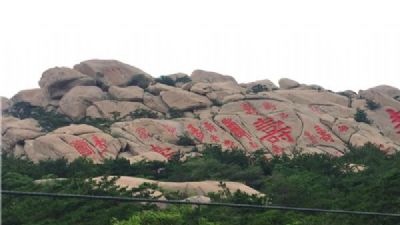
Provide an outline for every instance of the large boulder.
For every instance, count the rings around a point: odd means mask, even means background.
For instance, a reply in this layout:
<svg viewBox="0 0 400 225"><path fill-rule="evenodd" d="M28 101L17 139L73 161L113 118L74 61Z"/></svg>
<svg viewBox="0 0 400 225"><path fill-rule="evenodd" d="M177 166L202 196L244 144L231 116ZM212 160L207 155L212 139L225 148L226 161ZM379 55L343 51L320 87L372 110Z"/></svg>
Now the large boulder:
<svg viewBox="0 0 400 225"><path fill-rule="evenodd" d="M170 108L183 111L188 110L190 110L200 108L208 107L212 105L211 101L206 97L199 95L187 91L176 89L178 90L163 91L160 95L162 99L167 105Z"/></svg>
<svg viewBox="0 0 400 225"><path fill-rule="evenodd" d="M130 115L134 113L138 110L146 110L150 113L156 113L143 104L138 102L117 101L111 100L104 100L95 102L90 106L86 110L86 116L93 118L102 118L111 120L116 119L130 120L133 119Z"/></svg>
<svg viewBox="0 0 400 225"><path fill-rule="evenodd" d="M96 128L86 125L71 125L56 130L43 136L37 138L26 143L24 147L24 155L28 158L35 162L38 162L42 160L66 158L70 162L80 157L86 157L92 159L95 163L99 163L106 158L115 159L122 147L122 143L118 140Z"/></svg>
<svg viewBox="0 0 400 225"><path fill-rule="evenodd" d="M300 86L300 84L296 81L286 78L281 78L278 82L281 89L292 89Z"/></svg>
<svg viewBox="0 0 400 225"><path fill-rule="evenodd" d="M51 102L50 98L46 92L43 89L37 88L33 89L31 89L19 91L16 95L14 95L11 99L13 103L25 102L28 103L33 106L46 107Z"/></svg>
<svg viewBox="0 0 400 225"><path fill-rule="evenodd" d="M125 86L136 85L145 88L153 81L153 78L148 74L140 69L118 61L116 60L101 60L96 59L92 60L88 60L74 66L74 68L84 74L88 75L96 80L101 83L103 87L107 88L114 85L117 86Z"/></svg>
<svg viewBox="0 0 400 225"><path fill-rule="evenodd" d="M144 105L156 111L163 113L167 113L168 111L168 107L163 101L160 96L156 96L149 93L144 93L143 100Z"/></svg>
<svg viewBox="0 0 400 225"><path fill-rule="evenodd" d="M2 138L1 145L2 151L7 152L11 152L17 144L23 144L26 140L30 140L38 137L44 134L37 121L33 119L26 119L22 120L12 117L1 117L1 124Z"/></svg>
<svg viewBox="0 0 400 225"><path fill-rule="evenodd" d="M86 109L94 102L106 99L106 95L100 88L93 86L77 86L72 88L68 93L64 95L59 104L59 112L66 115L74 120L80 120L86 116Z"/></svg>
<svg viewBox="0 0 400 225"><path fill-rule="evenodd" d="M210 83L219 82L226 82L228 81L236 83L236 81L232 76L224 75L217 73L208 71L200 70L196 70L192 72L191 77L192 81L195 82L206 82Z"/></svg>
<svg viewBox="0 0 400 225"><path fill-rule="evenodd" d="M96 82L94 79L73 69L68 68L64 67L57 67L46 70L43 74L39 82L39 86L47 92L51 99L58 99L60 98L71 89L76 86L94 86Z"/></svg>
<svg viewBox="0 0 400 225"><path fill-rule="evenodd" d="M140 102L143 101L144 90L141 88L137 86L121 87L115 86L111 86L108 90L109 93L112 98L116 100L123 101L136 101Z"/></svg>
<svg viewBox="0 0 400 225"><path fill-rule="evenodd" d="M12 101L5 97L1 96L0 97L0 111L3 112L7 112L10 108L12 104Z"/></svg>
<svg viewBox="0 0 400 225"><path fill-rule="evenodd" d="M116 185L129 189L136 188L145 183L155 184L164 190L183 193L190 196L199 196L197 195L205 196L209 193L217 193L223 191L223 187L219 181L211 181L209 180L205 181L189 182L165 182L134 177L122 176L115 181ZM241 183L235 182L223 182L225 187L233 193L237 191L240 191L249 195L263 196L263 194L252 188ZM102 179L99 177L95 179ZM110 179L114 177L109 177Z"/></svg>

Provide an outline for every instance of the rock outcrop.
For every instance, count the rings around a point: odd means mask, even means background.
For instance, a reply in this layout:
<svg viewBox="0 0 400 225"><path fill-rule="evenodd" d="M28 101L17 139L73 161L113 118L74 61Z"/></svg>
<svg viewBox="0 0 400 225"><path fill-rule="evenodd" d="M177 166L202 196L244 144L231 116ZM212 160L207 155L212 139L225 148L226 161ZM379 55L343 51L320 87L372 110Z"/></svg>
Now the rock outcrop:
<svg viewBox="0 0 400 225"><path fill-rule="evenodd" d="M99 163L105 158L126 158L132 163L143 160L153 160L166 161L177 155L182 161L194 157L200 157L203 147L210 144L221 146L223 150L238 148L248 152L263 151L267 158L284 154L290 155L295 152L327 154L337 157L349 151L348 145L361 146L369 142L374 144L388 155L400 150L400 90L394 87L382 85L358 92L348 91L336 93L324 89L317 85L306 85L284 78L279 81L279 88L267 79L239 85L233 77L196 69L190 76L181 73L164 76L160 79L155 79L138 68L113 60L89 60L76 65L73 69L62 67L53 68L44 72L39 83L41 88L20 91L11 100L1 97L2 125L2 151L31 159L36 162L50 158L65 158L71 161L80 156L88 157ZM29 103L32 107L44 107L43 113L52 113L57 112L59 116L67 118L58 129L45 133L40 127L39 122L44 126L39 114L34 116L37 120L31 119L30 110L14 110L19 102ZM356 122L355 117L357 110L362 109L370 121ZM85 124L67 124L80 122Z"/></svg>

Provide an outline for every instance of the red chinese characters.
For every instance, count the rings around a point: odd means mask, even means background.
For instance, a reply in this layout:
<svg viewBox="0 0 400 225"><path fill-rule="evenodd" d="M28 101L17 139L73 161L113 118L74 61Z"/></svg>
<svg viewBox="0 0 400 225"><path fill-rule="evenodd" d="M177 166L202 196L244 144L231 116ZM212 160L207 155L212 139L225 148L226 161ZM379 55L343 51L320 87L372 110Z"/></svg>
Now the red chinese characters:
<svg viewBox="0 0 400 225"><path fill-rule="evenodd" d="M241 106L242 108L246 113L247 114L257 115L258 113L257 111L250 103L246 102L247 103L242 103Z"/></svg>
<svg viewBox="0 0 400 225"><path fill-rule="evenodd" d="M228 148L232 148L231 149L235 147L234 142L230 140L226 140L228 139L224 140L223 145Z"/></svg>
<svg viewBox="0 0 400 225"><path fill-rule="evenodd" d="M340 125L339 124L338 129L340 133L344 133L348 131L349 129L349 127L345 125Z"/></svg>
<svg viewBox="0 0 400 225"><path fill-rule="evenodd" d="M196 127L191 124L187 125L187 128L191 134L195 137L201 142L203 142L204 138L204 135L200 129Z"/></svg>
<svg viewBox="0 0 400 225"><path fill-rule="evenodd" d="M102 157L104 157L104 153L107 152L107 144L105 139L103 138L99 138L98 136L94 135L93 134L92 139L93 140L95 147L96 147L100 150L99 155Z"/></svg>
<svg viewBox="0 0 400 225"><path fill-rule="evenodd" d="M315 113L320 114L322 113L320 109L317 105L309 105L309 107L311 110L312 111Z"/></svg>
<svg viewBox="0 0 400 225"><path fill-rule="evenodd" d="M70 143L78 152L81 155L86 157L94 154L94 150L90 147L90 145L84 140L77 139L79 140L75 140Z"/></svg>
<svg viewBox="0 0 400 225"><path fill-rule="evenodd" d="M282 112L278 114L281 119L287 119L289 116L287 113L283 112Z"/></svg>
<svg viewBox="0 0 400 225"><path fill-rule="evenodd" d="M264 100L263 104L262 104L264 109L267 110L276 110L277 109L275 105L269 102L265 101Z"/></svg>
<svg viewBox="0 0 400 225"><path fill-rule="evenodd" d="M305 131L304 134L310 141L312 144L317 144L318 142L317 137L308 131Z"/></svg>
<svg viewBox="0 0 400 225"><path fill-rule="evenodd" d="M213 133L211 132L216 132L217 130L213 124L209 122L205 121L204 123L203 121L203 125L204 127L207 131Z"/></svg>
<svg viewBox="0 0 400 225"><path fill-rule="evenodd" d="M167 131L168 132L172 135L176 136L176 128L174 127L168 126L170 125L163 124L162 125Z"/></svg>
<svg viewBox="0 0 400 225"><path fill-rule="evenodd" d="M324 129L318 125L315 125L314 128L319 135L321 140L322 140L326 142L334 142L334 141L331 135Z"/></svg>
<svg viewBox="0 0 400 225"><path fill-rule="evenodd" d="M149 138L150 136L150 135L146 129L142 127L138 127L137 129L136 127L136 132L138 135L140 139L145 139L145 140Z"/></svg>
<svg viewBox="0 0 400 225"><path fill-rule="evenodd" d="M220 140L218 136L214 135L211 135L210 137L213 142L218 143L219 143Z"/></svg>
<svg viewBox="0 0 400 225"><path fill-rule="evenodd" d="M249 142L250 146L255 149L259 148L258 144L254 142L253 143L252 137L249 133L245 131L242 127L232 119L230 118L225 118L221 120L222 124L228 128L233 135L237 138L246 138ZM225 146L225 143L224 144Z"/></svg>
<svg viewBox="0 0 400 225"><path fill-rule="evenodd" d="M385 111L389 114L390 118L395 130L397 130L396 134L400 134L400 111L396 111L392 109L388 109Z"/></svg>
<svg viewBox="0 0 400 225"><path fill-rule="evenodd" d="M164 148L156 145L151 144L153 145L151 145L152 151L153 151L158 153L164 156L165 158L170 159L175 153L171 148L167 147Z"/></svg>
<svg viewBox="0 0 400 225"><path fill-rule="evenodd" d="M284 150L280 147L276 145L272 145L272 151L274 155L282 155L283 151Z"/></svg>
<svg viewBox="0 0 400 225"><path fill-rule="evenodd" d="M291 127L286 125L283 121L279 120L275 120L270 117L266 117L268 118L259 118L252 124L255 126L256 130L261 131L265 133L265 135L260 138L260 142L266 140L272 144L274 144L280 140L284 140L290 143L294 142L294 140L292 136L291 135Z"/></svg>

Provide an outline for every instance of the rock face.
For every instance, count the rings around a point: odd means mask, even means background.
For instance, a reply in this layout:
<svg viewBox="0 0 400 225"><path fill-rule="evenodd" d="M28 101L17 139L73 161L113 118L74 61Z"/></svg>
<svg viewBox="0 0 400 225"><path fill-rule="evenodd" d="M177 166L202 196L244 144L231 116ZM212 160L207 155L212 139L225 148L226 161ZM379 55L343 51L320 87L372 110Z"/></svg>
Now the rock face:
<svg viewBox="0 0 400 225"><path fill-rule="evenodd" d="M280 82L278 82L281 89L290 89L295 88L300 86L301 85L297 82L293 80L287 78L283 78L278 81Z"/></svg>
<svg viewBox="0 0 400 225"><path fill-rule="evenodd" d="M115 86L111 86L108 91L111 97L116 100L123 101L135 101L142 102L143 100L144 90L141 88L136 86L122 87Z"/></svg>
<svg viewBox="0 0 400 225"><path fill-rule="evenodd" d="M76 86L95 86L95 81L94 79L75 70L69 68L63 67L52 68L47 70L43 73L41 78L39 82L40 87L45 90L52 99L59 99L66 93L71 89Z"/></svg>
<svg viewBox="0 0 400 225"><path fill-rule="evenodd" d="M171 90L169 91L164 91L160 93L160 95L162 99L166 104L169 108L180 110L188 110L200 108L204 108L209 106L212 105L211 101L207 98L203 96L192 93L187 91L181 90Z"/></svg>
<svg viewBox="0 0 400 225"><path fill-rule="evenodd" d="M74 120L78 120L84 118L86 115L86 110L91 104L91 103L105 99L106 97L105 93L99 88L94 86L76 86L67 93L63 97L60 101L59 111Z"/></svg>
<svg viewBox="0 0 400 225"><path fill-rule="evenodd" d="M205 196L211 192L216 193L223 190L218 181L211 181L189 182L163 182L146 179L134 177L122 176L115 181L116 185L130 189L139 187L141 184L146 183L155 184L164 190L171 191L179 191L190 196ZM250 195L255 195L262 196L263 194L252 188L241 183L235 182L223 182L226 184L226 188L233 192L240 191ZM101 180L101 176L94 179ZM113 177L109 177L110 180Z"/></svg>
<svg viewBox="0 0 400 225"><path fill-rule="evenodd" d="M151 76L140 69L118 61L114 60L99 60L90 60L82 62L74 66L74 68L82 73L87 75L102 83L101 84L106 88L114 85L117 86L123 86L136 85L145 88L151 83L153 79Z"/></svg>
<svg viewBox="0 0 400 225"><path fill-rule="evenodd" d="M161 79L154 80L147 74L138 68L113 60L89 60L76 65L74 69L58 67L45 71L39 83L41 88L20 91L10 100L1 97L2 119L2 151L11 153L37 161L64 157L70 161L81 156L92 158L96 162L101 163L104 158L124 158L133 163L143 160L169 161L173 156L185 161L192 157L201 157L201 152L205 145L220 145L223 150L238 148L250 153L261 150L267 158L284 154L291 156L294 152L326 154L339 157L348 151L348 145L361 146L370 142L379 147L384 153L391 154L400 150L400 90L394 87L382 85L358 92L348 91L335 93L328 91L317 85L306 85L284 78L279 81L280 89L267 79L239 85L234 78L216 73L199 70L194 71L190 77L185 74L175 74L166 76L174 82L169 85L158 83ZM94 126L82 124L63 127L44 134L38 123L15 105L21 102L26 102L35 107L43 107L45 111L54 110L76 122L89 123ZM371 124L354 121L357 108L364 110ZM14 117L10 114L20 118L29 118L22 120ZM92 126L102 127L102 131Z"/></svg>

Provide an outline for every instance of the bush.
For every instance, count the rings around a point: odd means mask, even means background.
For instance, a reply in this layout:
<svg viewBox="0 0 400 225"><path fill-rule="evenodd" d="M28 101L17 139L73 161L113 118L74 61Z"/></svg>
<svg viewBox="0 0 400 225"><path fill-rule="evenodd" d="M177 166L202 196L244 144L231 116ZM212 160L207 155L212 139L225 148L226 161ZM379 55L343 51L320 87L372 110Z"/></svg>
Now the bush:
<svg viewBox="0 0 400 225"><path fill-rule="evenodd" d="M375 110L380 108L381 106L380 104L373 101L374 100L367 99L366 102L366 107L371 110Z"/></svg>
<svg viewBox="0 0 400 225"><path fill-rule="evenodd" d="M196 145L194 140L188 136L186 135L182 135L184 136L179 136L179 138L177 142L177 145L184 146L194 146Z"/></svg>
<svg viewBox="0 0 400 225"><path fill-rule="evenodd" d="M184 117L184 113L183 111L171 108L168 112L169 116L170 119L179 118L180 118Z"/></svg>
<svg viewBox="0 0 400 225"><path fill-rule="evenodd" d="M132 118L132 119L145 118L158 118L158 114L155 112L150 110L144 109L139 109L135 110L132 114L131 112L130 115Z"/></svg>
<svg viewBox="0 0 400 225"><path fill-rule="evenodd" d="M38 122L45 132L49 132L58 128L69 125L73 122L67 117L54 111L46 111L43 107L33 106L26 102L18 102L13 105L9 111L10 114L15 117L21 119L32 118L38 121Z"/></svg>
<svg viewBox="0 0 400 225"><path fill-rule="evenodd" d="M371 121L369 120L367 115L365 111L361 109L357 108L357 110L354 116L355 121L359 122L363 122L369 124L371 124Z"/></svg>
<svg viewBox="0 0 400 225"><path fill-rule="evenodd" d="M267 91L269 90L267 86L266 85L258 84L256 85L255 85L251 88L252 92L256 93L261 92Z"/></svg>
<svg viewBox="0 0 400 225"><path fill-rule="evenodd" d="M186 76L181 77L177 78L175 82L178 83L187 83L192 81L190 77Z"/></svg>
<svg viewBox="0 0 400 225"><path fill-rule="evenodd" d="M167 76L160 76L160 77L155 79L156 82L171 86L175 86L175 84L176 82L171 78Z"/></svg>

